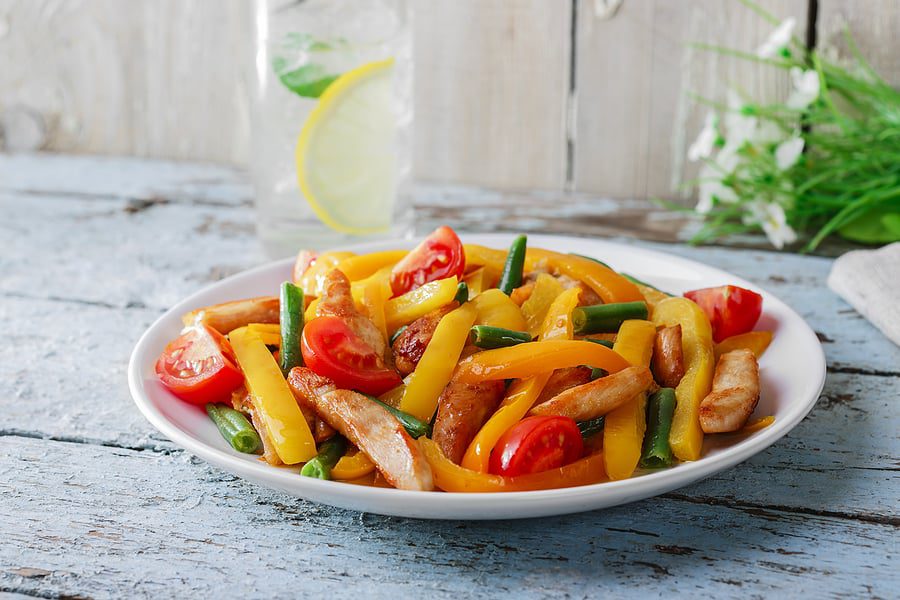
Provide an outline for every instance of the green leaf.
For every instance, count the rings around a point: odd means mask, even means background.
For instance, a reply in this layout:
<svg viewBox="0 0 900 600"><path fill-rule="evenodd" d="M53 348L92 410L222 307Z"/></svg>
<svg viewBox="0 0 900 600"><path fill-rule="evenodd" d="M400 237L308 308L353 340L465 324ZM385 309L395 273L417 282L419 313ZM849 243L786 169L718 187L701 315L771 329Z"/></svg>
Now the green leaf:
<svg viewBox="0 0 900 600"><path fill-rule="evenodd" d="M295 57L304 55L309 56L319 52L327 52L337 49L330 44L316 40L307 34L295 33L290 33L283 38L272 60L272 69L286 88L302 97L313 98L319 98L331 83L338 78L339 74L333 73L323 65L315 62L306 62L293 68L298 62ZM294 57L290 60L287 56Z"/></svg>
<svg viewBox="0 0 900 600"><path fill-rule="evenodd" d="M846 239L866 244L883 244L900 241L900 207L889 205L872 210L853 220L840 228L837 232Z"/></svg>

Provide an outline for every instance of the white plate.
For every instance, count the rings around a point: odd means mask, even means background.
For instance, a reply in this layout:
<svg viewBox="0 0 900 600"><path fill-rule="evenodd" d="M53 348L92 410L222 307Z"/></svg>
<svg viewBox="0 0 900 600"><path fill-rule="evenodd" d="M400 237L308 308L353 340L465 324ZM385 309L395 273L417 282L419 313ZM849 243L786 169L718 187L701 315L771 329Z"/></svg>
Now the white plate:
<svg viewBox="0 0 900 600"><path fill-rule="evenodd" d="M210 304L259 295L273 295L282 281L289 279L292 260L279 261L232 276L193 295L170 309L147 330L135 347L129 365L129 385L137 406L152 424L175 443L212 464L254 482L314 501L365 512L408 517L443 519L503 519L556 515L602 508L639 500L676 489L738 464L766 448L793 429L814 406L825 381L825 358L817 337L799 315L776 297L734 275L699 263L635 247L577 238L531 235L529 245L592 256L672 293L729 283L752 289L764 295L763 315L757 328L775 331L775 338L761 361L762 395L755 416L775 415L775 424L744 438L708 436L702 459L620 481L557 490L488 494L418 492L360 486L301 477L297 469L271 467L252 455L240 454L229 447L202 409L179 401L160 385L154 373L154 362L167 343L179 335L182 313ZM499 248L508 247L512 235L463 235L464 241ZM359 252L413 246L412 241L370 244L351 248Z"/></svg>

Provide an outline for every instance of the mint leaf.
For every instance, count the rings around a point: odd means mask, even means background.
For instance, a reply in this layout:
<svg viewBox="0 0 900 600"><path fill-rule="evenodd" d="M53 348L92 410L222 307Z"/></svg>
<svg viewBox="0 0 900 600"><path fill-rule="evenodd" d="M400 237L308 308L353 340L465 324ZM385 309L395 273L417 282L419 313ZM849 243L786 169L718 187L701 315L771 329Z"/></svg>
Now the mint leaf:
<svg viewBox="0 0 900 600"><path fill-rule="evenodd" d="M313 62L306 62L300 66L293 68L299 61L295 58L302 55L308 56L313 53L320 52L327 52L335 49L332 45L315 39L308 34L296 33L289 33L283 39L272 61L272 69L286 88L302 97L313 98L318 98L339 75L332 72L323 65ZM296 57L289 59L286 55Z"/></svg>

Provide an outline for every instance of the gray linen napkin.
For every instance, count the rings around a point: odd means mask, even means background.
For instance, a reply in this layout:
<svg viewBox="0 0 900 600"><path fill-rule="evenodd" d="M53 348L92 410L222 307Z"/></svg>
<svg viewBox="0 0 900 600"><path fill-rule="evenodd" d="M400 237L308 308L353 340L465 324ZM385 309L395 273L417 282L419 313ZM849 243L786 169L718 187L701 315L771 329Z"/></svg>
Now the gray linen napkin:
<svg viewBox="0 0 900 600"><path fill-rule="evenodd" d="M900 241L876 250L862 250L848 252L837 259L833 265L827 281L829 287L884 333L892 341L900 347Z"/></svg>

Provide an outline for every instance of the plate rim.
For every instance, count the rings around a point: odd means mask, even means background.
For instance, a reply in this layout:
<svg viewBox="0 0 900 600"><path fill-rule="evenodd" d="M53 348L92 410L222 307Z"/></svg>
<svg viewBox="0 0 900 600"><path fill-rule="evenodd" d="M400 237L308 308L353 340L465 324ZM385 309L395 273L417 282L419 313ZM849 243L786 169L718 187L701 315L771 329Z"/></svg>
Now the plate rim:
<svg viewBox="0 0 900 600"><path fill-rule="evenodd" d="M165 311L143 332L132 350L127 369L129 390L138 409L151 424L176 445L212 464L256 483L316 502L375 513L416 518L446 519L459 517L437 515L443 511L471 519L520 518L566 514L609 507L662 494L731 468L768 448L795 428L815 406L824 388L827 372L824 350L810 325L789 305L772 293L728 271L687 258L640 246L628 245L614 241L559 235L529 234L529 240L543 247L553 247L554 242L581 243L604 246L650 256L690 268L699 266L707 273L759 292L776 303L805 328L818 353L810 361L817 369L808 376L815 392L801 407L776 420L774 424L724 450L719 454L680 464L676 467L617 481L608 481L584 486L546 490L496 493L486 492L424 492L359 486L298 476L295 468L280 468L234 456L190 435L171 421L155 407L144 389L143 368L156 357L144 357L155 332L173 318L195 307L200 298L239 279L250 278L262 272L288 269L294 258L274 260L236 273L195 291ZM380 249L412 246L416 240L394 239L342 246L334 249L372 252ZM516 233L473 233L459 233L463 243L508 244ZM508 514L497 510L486 516L465 513L486 508L485 503L522 504L521 514ZM383 505L387 501L397 509L368 510L356 507L368 504L367 498ZM429 498L425 508L410 508ZM469 237L480 241L467 242Z"/></svg>

